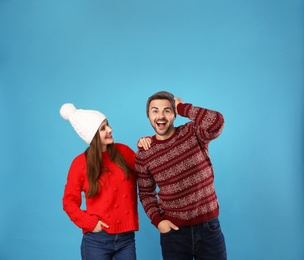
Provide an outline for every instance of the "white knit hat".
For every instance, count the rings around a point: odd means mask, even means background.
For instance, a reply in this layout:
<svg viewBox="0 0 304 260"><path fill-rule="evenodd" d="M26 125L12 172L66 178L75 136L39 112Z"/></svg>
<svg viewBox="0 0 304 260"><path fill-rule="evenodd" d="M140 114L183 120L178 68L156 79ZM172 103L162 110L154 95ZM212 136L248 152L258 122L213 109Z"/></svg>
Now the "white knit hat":
<svg viewBox="0 0 304 260"><path fill-rule="evenodd" d="M60 110L60 114L64 120L69 120L71 124L79 136L88 144L90 144L98 129L102 122L106 119L105 115L98 111L92 110L88 110L76 109L74 105L70 103L63 104Z"/></svg>

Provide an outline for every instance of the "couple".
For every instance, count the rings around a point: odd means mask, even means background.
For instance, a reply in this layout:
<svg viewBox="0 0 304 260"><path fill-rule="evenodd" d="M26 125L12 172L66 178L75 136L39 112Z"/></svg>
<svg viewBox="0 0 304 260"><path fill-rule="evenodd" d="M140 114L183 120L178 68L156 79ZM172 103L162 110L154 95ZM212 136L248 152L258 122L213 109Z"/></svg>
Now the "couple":
<svg viewBox="0 0 304 260"><path fill-rule="evenodd" d="M221 260L226 259L226 252L225 243L218 218L219 208L214 186L214 178L212 165L208 153L208 143L219 136L224 126L224 117L218 112L194 106L175 97L170 92L160 91L149 97L146 107L146 112L151 124L155 131L155 135L151 137L141 138L138 143L138 150L137 154L124 144L114 143L112 135L112 129L105 115L98 111L76 109L73 104L64 104L60 110L61 116L70 122L78 134L89 146L85 151L74 159L70 167L64 192L63 201L63 208L72 221L83 230L83 237L81 245L81 255L83 260L135 260L136 256L134 231L138 231L137 192L137 181L139 190L139 198L146 213L152 223L160 232L160 237L163 259L167 260L208 259ZM190 119L191 121L179 127L174 127L174 121L177 114ZM85 195L86 209L81 209L82 199L82 191Z"/></svg>

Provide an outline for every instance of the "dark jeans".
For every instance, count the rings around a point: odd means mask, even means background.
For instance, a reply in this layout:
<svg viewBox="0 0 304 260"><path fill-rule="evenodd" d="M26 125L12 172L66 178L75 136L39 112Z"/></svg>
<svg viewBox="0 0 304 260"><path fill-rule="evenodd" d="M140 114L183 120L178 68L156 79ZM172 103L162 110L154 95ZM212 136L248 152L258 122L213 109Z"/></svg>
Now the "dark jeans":
<svg viewBox="0 0 304 260"><path fill-rule="evenodd" d="M181 227L176 231L172 229L166 233L161 233L161 243L163 259L166 260L190 260L194 259L199 260L227 260L225 241L223 233L222 233L219 220L217 218L207 222L192 226Z"/></svg>
<svg viewBox="0 0 304 260"><path fill-rule="evenodd" d="M83 235L81 247L81 256L83 260L136 260L135 241L135 235L133 231L120 234L109 234L103 231L96 233L87 233Z"/></svg>

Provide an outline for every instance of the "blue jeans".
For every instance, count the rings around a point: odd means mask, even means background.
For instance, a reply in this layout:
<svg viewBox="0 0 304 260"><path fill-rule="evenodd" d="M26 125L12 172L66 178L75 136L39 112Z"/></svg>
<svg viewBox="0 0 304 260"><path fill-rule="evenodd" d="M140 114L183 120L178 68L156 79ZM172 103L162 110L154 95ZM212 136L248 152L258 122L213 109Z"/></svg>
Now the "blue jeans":
<svg viewBox="0 0 304 260"><path fill-rule="evenodd" d="M103 231L96 233L85 233L82 240L81 247L81 256L83 260L136 260L135 239L135 235L133 231L119 234L109 234Z"/></svg>
<svg viewBox="0 0 304 260"><path fill-rule="evenodd" d="M176 231L172 229L169 232L160 234L163 259L166 260L190 260L194 259L201 260L227 260L225 241L224 236L221 230L219 219L215 218L208 222L207 222L192 226L179 227L179 230Z"/></svg>

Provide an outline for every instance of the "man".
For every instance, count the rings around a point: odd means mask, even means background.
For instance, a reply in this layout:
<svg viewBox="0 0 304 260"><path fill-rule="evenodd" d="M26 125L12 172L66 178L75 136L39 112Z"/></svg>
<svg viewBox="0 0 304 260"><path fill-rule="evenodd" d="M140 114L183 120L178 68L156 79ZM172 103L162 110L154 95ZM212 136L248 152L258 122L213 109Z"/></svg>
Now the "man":
<svg viewBox="0 0 304 260"><path fill-rule="evenodd" d="M146 107L148 117L156 135L151 137L151 148L147 150L140 149L136 156L136 170L138 174L139 196L144 209L151 222L160 232L161 245L163 259L168 260L208 259L221 260L226 259L226 250L224 237L221 230L218 218L219 212L218 202L214 187L214 177L212 165L208 153L208 143L219 136L224 126L224 117L218 112L198 107L184 103L180 98L176 98L169 92L161 91L153 95L148 99ZM173 127L176 114L190 119L191 121L178 127Z"/></svg>

